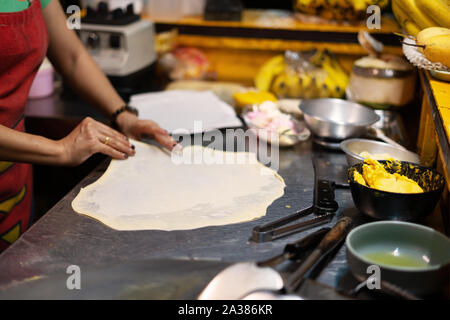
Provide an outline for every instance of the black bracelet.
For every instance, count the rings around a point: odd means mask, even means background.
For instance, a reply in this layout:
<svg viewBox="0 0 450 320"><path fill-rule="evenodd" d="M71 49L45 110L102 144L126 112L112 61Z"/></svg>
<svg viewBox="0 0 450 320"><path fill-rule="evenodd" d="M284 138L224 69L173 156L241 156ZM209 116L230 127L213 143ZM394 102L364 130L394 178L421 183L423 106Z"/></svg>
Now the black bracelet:
<svg viewBox="0 0 450 320"><path fill-rule="evenodd" d="M136 115L137 116L139 116L139 113L137 109L128 105L126 105L118 109L112 114L111 119L112 123L115 124L117 119L118 115L125 111L130 112Z"/></svg>

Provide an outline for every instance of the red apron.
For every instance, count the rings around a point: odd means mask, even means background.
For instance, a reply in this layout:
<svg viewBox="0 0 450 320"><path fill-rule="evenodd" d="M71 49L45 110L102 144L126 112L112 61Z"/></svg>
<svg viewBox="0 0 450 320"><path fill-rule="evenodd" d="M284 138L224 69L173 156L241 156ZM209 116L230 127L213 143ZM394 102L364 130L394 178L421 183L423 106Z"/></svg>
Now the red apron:
<svg viewBox="0 0 450 320"><path fill-rule="evenodd" d="M0 13L0 124L18 131L25 131L24 120L24 112L29 91L36 73L46 54L48 43L48 35L45 22L42 15L40 0L34 0L26 10L12 13ZM0 162L0 253L18 238L31 225L32 185L32 169L30 164Z"/></svg>

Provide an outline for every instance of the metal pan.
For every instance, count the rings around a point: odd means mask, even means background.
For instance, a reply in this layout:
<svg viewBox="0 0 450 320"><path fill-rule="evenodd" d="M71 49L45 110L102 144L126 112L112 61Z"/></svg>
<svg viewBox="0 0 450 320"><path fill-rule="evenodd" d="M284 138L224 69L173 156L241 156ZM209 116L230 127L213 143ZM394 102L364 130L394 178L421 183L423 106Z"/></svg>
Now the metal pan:
<svg viewBox="0 0 450 320"><path fill-rule="evenodd" d="M364 158L360 154L365 151L372 155L381 154L388 154L393 158L400 161L404 161L411 162L416 164L420 164L420 159L418 155L402 148L402 149L399 148L386 143L367 139L349 139L344 141L340 145L341 149L345 152L347 161L350 166L360 163L364 162ZM388 160L386 159L378 159L381 160Z"/></svg>
<svg viewBox="0 0 450 320"><path fill-rule="evenodd" d="M380 117L371 109L354 102L340 99L322 98L324 99L307 99L302 101L299 107L303 113L305 121L310 130L317 136L330 139L343 140L352 137L358 137L364 134L368 127L379 121Z"/></svg>

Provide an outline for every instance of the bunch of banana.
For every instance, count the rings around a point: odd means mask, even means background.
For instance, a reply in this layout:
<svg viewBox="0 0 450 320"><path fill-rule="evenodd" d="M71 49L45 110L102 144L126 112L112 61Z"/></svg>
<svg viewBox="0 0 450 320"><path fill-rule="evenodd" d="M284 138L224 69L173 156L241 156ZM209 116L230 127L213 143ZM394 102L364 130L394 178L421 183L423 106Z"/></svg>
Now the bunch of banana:
<svg viewBox="0 0 450 320"><path fill-rule="evenodd" d="M364 19L367 9L370 5L377 5L382 9L388 6L390 0L296 0L294 3L294 10L305 14L317 16L329 20L341 20L354 21Z"/></svg>
<svg viewBox="0 0 450 320"><path fill-rule="evenodd" d="M308 98L329 97L342 98L345 94L345 90L349 81L349 77L345 71L341 66L334 55L325 50L323 51L317 51L308 59L309 67L300 71L293 66L288 64L278 56L274 57L262 66L255 79L255 85L259 90L272 92L279 98Z"/></svg>
<svg viewBox="0 0 450 320"><path fill-rule="evenodd" d="M399 23L408 34L416 36L421 30L432 27L443 27L450 28L450 1L446 0L392 0L392 7L394 15Z"/></svg>

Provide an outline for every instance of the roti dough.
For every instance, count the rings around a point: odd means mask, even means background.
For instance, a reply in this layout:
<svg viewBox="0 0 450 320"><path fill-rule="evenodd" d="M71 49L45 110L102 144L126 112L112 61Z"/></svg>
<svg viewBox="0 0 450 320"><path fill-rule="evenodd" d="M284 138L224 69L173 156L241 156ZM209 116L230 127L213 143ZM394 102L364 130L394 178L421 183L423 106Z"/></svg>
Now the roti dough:
<svg viewBox="0 0 450 320"><path fill-rule="evenodd" d="M245 152L239 153L219 151L199 146L189 146L182 150L188 154L208 153L223 159L245 159L244 164L226 162L208 164L204 161L199 164L189 164L173 161L170 153L160 148L143 143L134 141L136 148L136 155L125 160L112 160L106 171L100 179L80 191L72 203L73 209L79 213L93 218L116 230L143 230L154 229L171 231L223 225L249 221L265 215L267 207L275 200L283 195L285 184L283 180L276 172L257 161L254 154Z"/></svg>

